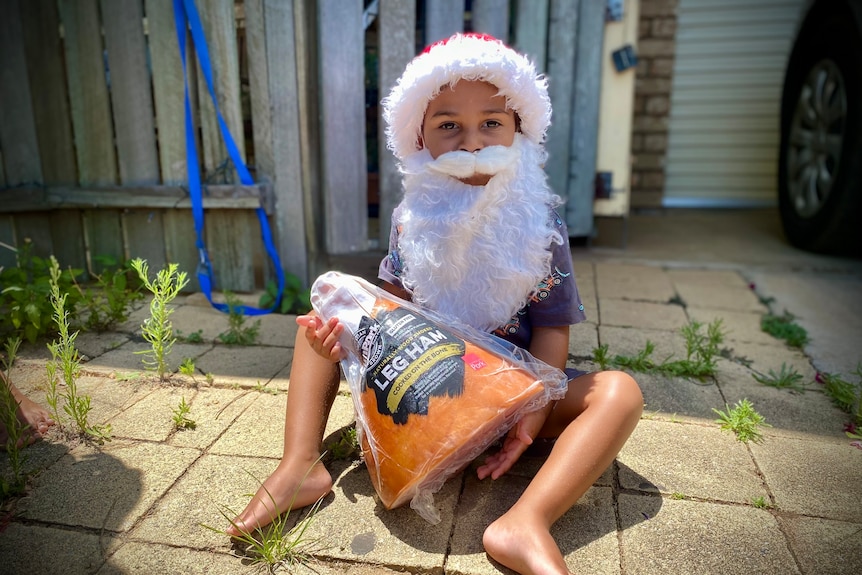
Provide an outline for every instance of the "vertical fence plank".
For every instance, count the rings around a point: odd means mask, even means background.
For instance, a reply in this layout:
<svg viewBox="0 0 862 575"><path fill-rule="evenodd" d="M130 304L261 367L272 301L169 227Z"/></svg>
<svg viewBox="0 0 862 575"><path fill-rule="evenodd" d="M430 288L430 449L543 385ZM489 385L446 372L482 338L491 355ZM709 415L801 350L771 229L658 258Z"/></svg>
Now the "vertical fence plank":
<svg viewBox="0 0 862 575"><path fill-rule="evenodd" d="M179 270L187 273L189 282L184 291L189 292L201 291L196 272L199 259L195 241L196 241L193 218L190 210L186 209L182 210L174 209L165 212L163 222L165 238L166 257L167 263L176 263Z"/></svg>
<svg viewBox="0 0 862 575"><path fill-rule="evenodd" d="M53 254L55 250L52 237L52 228L50 219L47 213L22 213L15 215L15 244L19 249L28 241L32 242L32 255L46 258Z"/></svg>
<svg viewBox="0 0 862 575"><path fill-rule="evenodd" d="M23 34L31 95L43 175L45 184L71 185L77 182L74 150L62 53L57 6L55 0L32 0L19 3L21 13Z"/></svg>
<svg viewBox="0 0 862 575"><path fill-rule="evenodd" d="M547 68L547 44L549 8L549 0L532 0L529 2L517 1L515 40L514 45L522 53L528 56L534 63L538 71L545 72Z"/></svg>
<svg viewBox="0 0 862 575"><path fill-rule="evenodd" d="M43 179L30 87L27 74L24 41L18 2L0 2L0 147L3 151L3 162L6 185L14 186L23 183L41 183Z"/></svg>
<svg viewBox="0 0 862 575"><path fill-rule="evenodd" d="M572 122L572 98L574 79L577 39L578 7L580 0L551 0L548 51L549 94L553 105L553 120L548 131L548 146L549 156L546 169L551 189L563 198L567 198L569 159L570 131Z"/></svg>
<svg viewBox="0 0 862 575"><path fill-rule="evenodd" d="M16 250L10 248L16 248L17 244L15 233L15 224L12 215L0 215L0 243L5 244L0 246L0 268L11 268L17 266Z"/></svg>
<svg viewBox="0 0 862 575"><path fill-rule="evenodd" d="M264 0L245 0L245 25L248 61L249 90L255 164L257 180L263 182L271 182L275 172L275 162L272 146L272 118L270 105L268 65L266 52L267 48L267 40L264 16Z"/></svg>
<svg viewBox="0 0 862 575"><path fill-rule="evenodd" d="M142 210L129 210L122 213L121 217L126 249L123 255L123 259L133 259L139 257L144 259L148 262L150 269L155 270L163 269L166 265L165 234L163 228L162 210Z"/></svg>
<svg viewBox="0 0 862 575"><path fill-rule="evenodd" d="M236 26L233 0L214 0L198 4L208 46L213 72L214 89L222 115L237 145L241 156L245 161L245 154L240 96L238 50L236 36ZM228 157L217 122L210 95L202 76L200 76L199 93L201 112L201 122L204 141L203 146L206 171L211 172L225 162ZM223 181L227 183L236 181L234 170L228 169ZM227 168L232 165L228 161Z"/></svg>
<svg viewBox="0 0 862 575"><path fill-rule="evenodd" d="M255 232L259 226L254 213L247 210L207 210L205 228L209 253L215 278L214 289L221 291L250 292L256 288L254 282L255 276L254 268L255 254L262 248L259 236Z"/></svg>
<svg viewBox="0 0 862 575"><path fill-rule="evenodd" d="M84 235L89 256L89 271L94 274L100 274L107 267L98 261L99 257L105 256L120 261L124 258L124 247L120 215L117 210L103 209L84 210Z"/></svg>
<svg viewBox="0 0 862 575"><path fill-rule="evenodd" d="M509 0L473 0L472 7L472 30L481 33L489 34L501 40L507 44L509 40Z"/></svg>
<svg viewBox="0 0 862 575"><path fill-rule="evenodd" d="M90 279L87 270L87 265L85 243L85 236L82 223L81 212L77 210L58 210L50 213L47 217L49 221L53 248L52 252L62 268L70 267L83 270L83 280Z"/></svg>
<svg viewBox="0 0 862 575"><path fill-rule="evenodd" d="M175 28L172 0L146 0L145 8L148 27L148 40L152 69L153 91L161 175L161 182L166 185L181 185L186 183L188 177L186 163L183 74Z"/></svg>
<svg viewBox="0 0 862 575"><path fill-rule="evenodd" d="M125 0L121 2L101 0L110 75L111 96L121 183L138 185L157 184L159 179L158 160L156 149L154 116L149 74L146 59L147 50L143 29L143 13L142 0Z"/></svg>
<svg viewBox="0 0 862 575"><path fill-rule="evenodd" d="M580 0L575 77L573 88L573 105L570 135L570 154L568 192L565 217L570 237L582 237L591 235L593 228L593 206L594 202L599 110L602 68L602 53L605 11L605 0Z"/></svg>
<svg viewBox="0 0 862 575"><path fill-rule="evenodd" d="M326 216L326 241L328 254L344 254L366 250L368 237L367 206L367 171L365 147L364 78L364 32L362 22L363 5L361 0L346 2L324 0L319 5L319 47L322 138L324 208Z"/></svg>
<svg viewBox="0 0 862 575"><path fill-rule="evenodd" d="M80 185L111 185L116 183L116 163L110 106L106 82L98 6L98 0L61 0L59 6L65 34L64 42L69 90L69 97L78 165L79 181Z"/></svg>
<svg viewBox="0 0 862 575"><path fill-rule="evenodd" d="M425 21L423 42L426 46L434 42L447 38L455 33L464 31L464 16L465 4L464 0L435 0L425 2Z"/></svg>
<svg viewBox="0 0 862 575"><path fill-rule="evenodd" d="M268 95L272 115L271 122L271 144L273 157L278 159L274 166L274 190L277 208L276 225L278 242L277 246L284 269L306 281L308 274L308 261L306 227L312 223L306 220L306 203L304 187L299 106L302 101L298 78L296 28L294 3L275 0L266 0L263 5L265 22Z"/></svg>
<svg viewBox="0 0 862 575"><path fill-rule="evenodd" d="M386 97L414 55L416 49L415 30L416 26L415 1L389 0L381 0L378 24L379 52L379 93L381 98ZM393 154L386 146L385 124L380 117L378 126L380 185L380 207L379 212L380 226L379 241L382 248L387 249L391 228L391 212L401 199L401 179Z"/></svg>

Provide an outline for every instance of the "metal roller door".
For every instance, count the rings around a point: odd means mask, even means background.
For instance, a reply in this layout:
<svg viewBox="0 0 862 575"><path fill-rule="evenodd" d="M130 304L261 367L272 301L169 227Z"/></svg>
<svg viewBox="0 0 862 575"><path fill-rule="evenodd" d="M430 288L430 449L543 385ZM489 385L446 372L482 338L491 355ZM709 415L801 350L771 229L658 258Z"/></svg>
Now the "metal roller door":
<svg viewBox="0 0 862 575"><path fill-rule="evenodd" d="M680 0L679 4L666 173L664 205L670 207L727 207L773 205L777 203L776 181L781 90L785 67L804 0L724 0Z"/></svg>

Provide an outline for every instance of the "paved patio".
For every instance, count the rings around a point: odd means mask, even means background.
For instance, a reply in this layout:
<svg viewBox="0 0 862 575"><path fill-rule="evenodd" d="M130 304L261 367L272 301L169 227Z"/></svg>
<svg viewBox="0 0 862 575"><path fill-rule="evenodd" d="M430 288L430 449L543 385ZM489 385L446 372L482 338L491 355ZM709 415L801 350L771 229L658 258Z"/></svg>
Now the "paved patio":
<svg viewBox="0 0 862 575"><path fill-rule="evenodd" d="M708 322L721 317L727 332L717 378L705 382L635 373L646 399L643 419L616 460L579 503L556 524L554 532L572 572L580 574L846 574L862 572L862 454L841 431L848 420L814 384L804 395L764 386L752 374L792 366L811 383L818 369L848 375L862 357L862 322L858 305L862 287L862 263L805 255L757 262L714 258L697 259L601 245L575 249L575 270L590 321L572 328L570 365L594 370L590 357L600 342L613 354L634 355L650 340L656 344L655 358L686 353L679 328L692 320ZM175 368L185 357L194 359L198 376L176 376L163 385L142 371L139 329L146 307L113 333L79 336L79 350L88 357L78 389L92 398L91 423L111 423L114 440L99 448L51 438L27 448L27 469L36 473L29 493L0 522L0 571L11 574L146 573L234 574L256 571L223 536L201 526L226 527L225 513L240 510L257 486L274 468L281 453L283 417L295 329L293 316L263 316L257 346L241 347L212 343L228 326L227 317L211 309L199 294L179 301L173 323L184 335L200 330L204 344L177 343L170 358ZM308 537L320 539L313 569L322 574L403 572L484 575L507 571L489 561L480 544L483 528L517 498L540 461L524 458L513 472L497 481L478 482L471 468L448 482L435 498L443 520L433 527L408 508L386 512L379 503L362 463L338 459L328 464L337 483L308 529ZM719 429L712 410L748 398L769 423L762 444L744 444ZM767 298L798 316L813 340L803 351L792 349L759 329ZM46 349L26 346L12 373L13 381L35 399L44 402ZM336 401L325 441L334 442L354 418L346 386ZM195 430L176 431L171 413L183 398L190 404ZM8 457L1 454L0 473L8 473ZM759 497L770 507L754 506Z"/></svg>

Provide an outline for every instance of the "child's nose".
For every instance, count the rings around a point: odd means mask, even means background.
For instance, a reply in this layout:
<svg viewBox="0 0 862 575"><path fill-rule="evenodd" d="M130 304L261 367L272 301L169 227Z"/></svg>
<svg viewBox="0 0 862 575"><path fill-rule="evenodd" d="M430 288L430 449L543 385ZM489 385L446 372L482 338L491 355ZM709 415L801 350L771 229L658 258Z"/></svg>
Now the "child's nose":
<svg viewBox="0 0 862 575"><path fill-rule="evenodd" d="M466 151L472 153L481 150L484 146L481 136L478 131L472 130L466 130L463 135L460 147L460 151Z"/></svg>

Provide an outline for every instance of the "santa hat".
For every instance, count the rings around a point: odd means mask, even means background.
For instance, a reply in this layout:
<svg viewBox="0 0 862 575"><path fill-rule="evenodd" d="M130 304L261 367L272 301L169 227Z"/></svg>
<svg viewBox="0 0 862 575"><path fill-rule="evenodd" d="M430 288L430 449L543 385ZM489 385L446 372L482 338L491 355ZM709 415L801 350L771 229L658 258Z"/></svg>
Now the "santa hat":
<svg viewBox="0 0 862 575"><path fill-rule="evenodd" d="M419 149L422 125L429 102L438 95L442 87L455 84L460 80L483 80L499 88L499 94L506 97L507 106L519 116L521 133L530 140L540 144L544 142L551 117L551 105L545 76L538 74L530 60L489 35L457 34L431 45L410 62L388 97L383 100L383 117L387 123L386 133L388 146L400 160Z"/></svg>

